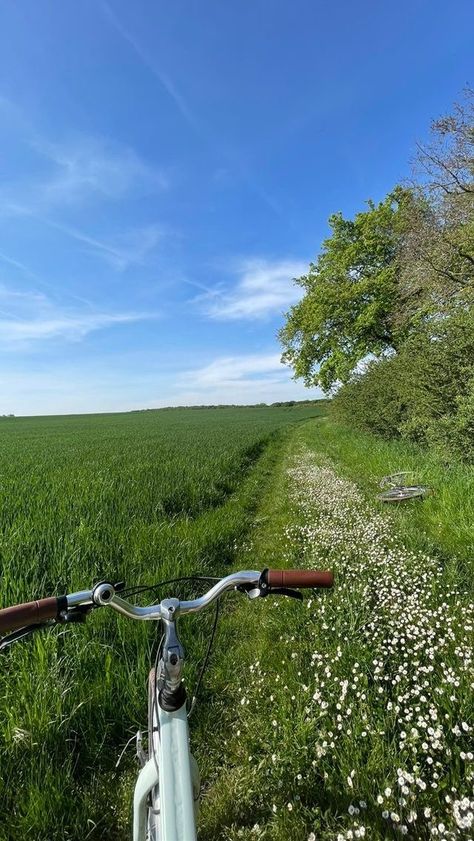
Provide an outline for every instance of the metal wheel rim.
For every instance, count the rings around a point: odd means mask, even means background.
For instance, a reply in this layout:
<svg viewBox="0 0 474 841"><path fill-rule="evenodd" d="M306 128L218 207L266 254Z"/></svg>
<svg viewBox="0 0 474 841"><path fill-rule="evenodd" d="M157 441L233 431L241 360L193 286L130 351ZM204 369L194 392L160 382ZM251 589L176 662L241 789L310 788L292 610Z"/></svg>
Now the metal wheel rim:
<svg viewBox="0 0 474 841"><path fill-rule="evenodd" d="M406 499L417 498L425 496L428 489L421 486L412 486L410 487L402 487L390 489L378 495L378 500L385 502L396 502L406 500Z"/></svg>

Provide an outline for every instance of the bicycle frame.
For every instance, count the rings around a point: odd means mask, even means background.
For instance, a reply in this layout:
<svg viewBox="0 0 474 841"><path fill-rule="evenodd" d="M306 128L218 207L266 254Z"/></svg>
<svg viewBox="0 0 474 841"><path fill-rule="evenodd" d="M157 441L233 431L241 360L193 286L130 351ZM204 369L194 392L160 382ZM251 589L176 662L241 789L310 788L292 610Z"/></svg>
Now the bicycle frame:
<svg viewBox="0 0 474 841"><path fill-rule="evenodd" d="M196 822L200 783L197 765L190 753L186 695L182 682L185 654L177 633L177 622L180 604L178 599L167 599L161 602L160 609L164 633L164 638L157 680L153 670L149 719L149 729L148 760L140 772L134 795L134 820L133 841L196 841Z"/></svg>
<svg viewBox="0 0 474 841"><path fill-rule="evenodd" d="M197 800L194 799L194 792L199 792L199 775L196 764L189 750L189 737L186 702L177 711L167 712L157 703L159 734L155 744L158 749L148 760L139 775L135 788L133 813L133 841L144 841L147 836L147 820L149 799L154 788L159 786L159 795L158 834L149 836L151 841L196 841Z"/></svg>
<svg viewBox="0 0 474 841"><path fill-rule="evenodd" d="M144 607L130 604L117 594L118 588L109 582L100 582L93 589L17 605L0 610L0 632L10 632L8 643L22 637L26 629L36 629L54 621L65 622L83 620L93 607L109 606L128 618L151 621L162 620L164 637L158 674L153 673L150 693L148 755L147 759L140 747L141 734L137 734L137 751L142 767L135 787L133 841L196 841L196 823L200 784L197 764L190 752L186 696L182 679L184 652L177 633L177 620L180 615L197 612L206 607L228 590L235 589L245 593L251 599L272 594L302 598L298 588L333 587L333 577L331 571L311 570L265 570L261 572L248 570L232 573L221 579L203 596L187 601L172 598Z"/></svg>

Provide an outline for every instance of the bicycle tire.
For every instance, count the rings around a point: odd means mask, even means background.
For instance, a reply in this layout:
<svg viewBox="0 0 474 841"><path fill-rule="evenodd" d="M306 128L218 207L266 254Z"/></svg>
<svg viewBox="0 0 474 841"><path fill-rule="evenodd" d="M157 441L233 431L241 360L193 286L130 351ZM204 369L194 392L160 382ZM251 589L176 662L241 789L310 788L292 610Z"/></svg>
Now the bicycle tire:
<svg viewBox="0 0 474 841"><path fill-rule="evenodd" d="M428 488L421 486L410 486L408 487L397 487L389 489L380 494L376 495L378 500L384 502L398 502L415 498L423 498L428 492Z"/></svg>

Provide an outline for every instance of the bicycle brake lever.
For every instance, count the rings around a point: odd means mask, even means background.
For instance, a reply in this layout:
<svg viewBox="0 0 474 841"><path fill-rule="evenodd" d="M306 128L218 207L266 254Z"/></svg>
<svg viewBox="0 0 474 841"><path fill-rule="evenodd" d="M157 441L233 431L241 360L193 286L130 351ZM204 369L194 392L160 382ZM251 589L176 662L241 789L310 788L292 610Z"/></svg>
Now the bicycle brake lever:
<svg viewBox="0 0 474 841"><path fill-rule="evenodd" d="M79 605L61 613L56 620L58 624L83 623L85 622L88 614L96 605Z"/></svg>
<svg viewBox="0 0 474 841"><path fill-rule="evenodd" d="M39 630L52 626L55 623L47 621L47 622L38 623L28 626L20 628L1 638L0 643L0 652L2 652L15 642L19 641Z"/></svg>
<svg viewBox="0 0 474 841"><path fill-rule="evenodd" d="M243 584L241 585L237 585L235 589L240 592L245 593L251 600L263 595L260 590L258 586L252 585Z"/></svg>
<svg viewBox="0 0 474 841"><path fill-rule="evenodd" d="M279 595L291 597L301 601L303 601L303 596L300 591L287 588L270 588L265 584L257 586L253 585L247 585L239 585L235 588L241 592L245 592L250 599L254 599L260 597L266 597L270 595Z"/></svg>
<svg viewBox="0 0 474 841"><path fill-rule="evenodd" d="M281 595L291 597L301 601L303 601L303 595L299 590L295 590L287 588L269 588L264 592L259 594L263 597L275 595Z"/></svg>

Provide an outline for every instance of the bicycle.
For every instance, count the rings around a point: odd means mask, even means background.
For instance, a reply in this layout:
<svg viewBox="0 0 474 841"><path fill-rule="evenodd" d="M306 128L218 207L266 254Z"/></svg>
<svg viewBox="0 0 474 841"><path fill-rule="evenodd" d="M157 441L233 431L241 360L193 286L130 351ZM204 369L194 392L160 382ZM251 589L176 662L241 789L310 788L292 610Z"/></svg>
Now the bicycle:
<svg viewBox="0 0 474 841"><path fill-rule="evenodd" d="M245 593L251 599L276 595L304 598L297 588L329 588L334 584L331 571L287 570L264 569L262 573L254 570L235 572L217 581L208 592L198 598L182 601L176 598L167 598L155 605L137 606L123 599L125 585L100 582L93 589L18 605L0 610L0 633L8 632L0 647L4 648L32 631L48 626L52 622L82 622L93 608L108 606L129 618L148 621L159 620L163 623L163 637L159 652L159 667L151 669L149 677L148 722L148 751L143 750L141 732L137 732L137 754L141 767L135 787L133 803L133 841L197 841L196 826L198 814L200 783L198 766L190 751L189 741L187 697L182 678L185 655L178 633L177 622L179 617L202 610L231 589ZM131 592L137 593L152 588L144 587Z"/></svg>
<svg viewBox="0 0 474 841"><path fill-rule="evenodd" d="M431 489L426 486L418 484L413 484L407 485L402 483L402 477L413 476L413 471L401 471L396 473L385 476L380 480L379 486L383 491L376 496L378 500L384 502L397 502L415 498L423 498L431 493Z"/></svg>

